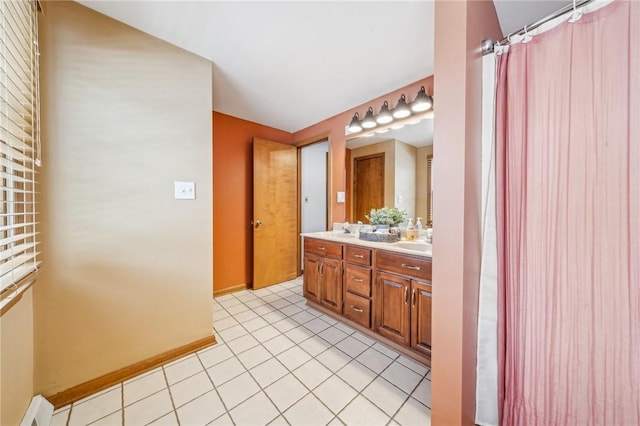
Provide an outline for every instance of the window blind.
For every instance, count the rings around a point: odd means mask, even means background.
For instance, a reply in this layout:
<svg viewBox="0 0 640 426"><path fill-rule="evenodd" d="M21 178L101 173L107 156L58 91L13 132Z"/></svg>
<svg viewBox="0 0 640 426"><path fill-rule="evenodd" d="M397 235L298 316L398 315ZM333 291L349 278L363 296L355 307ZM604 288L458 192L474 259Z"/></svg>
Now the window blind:
<svg viewBox="0 0 640 426"><path fill-rule="evenodd" d="M22 283L36 271L39 265L37 236L38 220L36 181L37 174L36 167L40 165L39 110L39 64L37 16L38 6L36 0L12 0L0 2L0 34L2 41L0 48L0 242L0 291L4 298L18 290L18 285Z"/></svg>

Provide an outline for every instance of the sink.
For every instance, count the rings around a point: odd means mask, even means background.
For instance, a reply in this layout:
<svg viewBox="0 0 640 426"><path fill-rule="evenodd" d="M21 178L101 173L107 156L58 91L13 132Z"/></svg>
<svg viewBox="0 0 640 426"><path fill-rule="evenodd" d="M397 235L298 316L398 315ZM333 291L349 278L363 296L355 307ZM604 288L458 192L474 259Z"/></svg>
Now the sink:
<svg viewBox="0 0 640 426"><path fill-rule="evenodd" d="M423 241L400 241L393 244L394 246L400 248L414 251L423 252L431 252L432 248L432 244L427 243Z"/></svg>
<svg viewBox="0 0 640 426"><path fill-rule="evenodd" d="M334 232L333 237L338 238L355 238L356 235L353 233L335 233Z"/></svg>

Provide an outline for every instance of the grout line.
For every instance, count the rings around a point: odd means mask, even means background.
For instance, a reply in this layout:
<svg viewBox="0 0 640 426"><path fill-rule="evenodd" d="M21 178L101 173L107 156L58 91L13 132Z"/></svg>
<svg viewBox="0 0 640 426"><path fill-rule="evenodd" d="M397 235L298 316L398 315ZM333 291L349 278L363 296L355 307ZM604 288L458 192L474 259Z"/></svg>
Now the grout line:
<svg viewBox="0 0 640 426"><path fill-rule="evenodd" d="M121 417L122 425L124 426L125 424L125 412L124 407L125 409L124 400L124 382L121 382L120 385L121 393L120 391L121 397Z"/></svg>
<svg viewBox="0 0 640 426"><path fill-rule="evenodd" d="M70 418L71 418L71 414L73 409L74 403L71 403L70 405L69 412L67 414L67 419L65 423L65 426L69 426Z"/></svg>
<svg viewBox="0 0 640 426"><path fill-rule="evenodd" d="M238 293L244 300L240 299L234 292L223 300L234 300L239 303L230 304L229 309L241 305L246 308L236 314L232 313L220 302L213 298L213 317L216 318L216 314L222 312L226 313L225 319L229 318L238 323L219 331L213 327L220 337L221 342L225 345L232 356L213 365L208 368L213 369L220 364L234 358L243 367L243 371L239 374L220 384L222 386L246 373L253 379L259 390L243 399L230 410L234 409L253 397L262 392L278 413L268 424L274 423L280 416L287 424L291 424L284 414L310 394L332 415L328 423L336 421L344 423L339 416L348 407L360 396L380 410L384 415L389 417L387 425L395 421L395 417L407 403L423 380L429 380L427 376L431 370L428 366L425 374L421 375L412 369L399 362L401 354L389 348L396 356L390 357L376 346L376 342L386 348L381 343L367 337L371 344L367 344L354 336L358 331L349 327L351 333L330 317L333 322L326 321L327 315L304 303L304 299L294 302L286 298L290 297L295 300L303 295L293 290L302 288L302 280L295 279L278 285L254 291L249 289ZM364 391L381 377L398 391L406 395L399 408L390 416L380 407L364 395ZM345 403L343 407L335 413L313 392L335 376L355 391L355 396ZM286 408L282 410L277 406L264 389L289 376L301 384L306 391ZM412 372L421 376L420 380L408 394L381 375L395 363L398 363ZM293 373L314 360L319 363L331 373L323 380L315 384L312 389ZM285 368L285 374L264 387L257 381L252 370L273 359ZM340 376L340 372L355 361L357 369L362 367L372 375L372 379L359 391ZM273 322L265 320L266 324L254 330L250 330L244 325L256 318L262 318L271 313L276 313L284 317L278 321L289 320L297 324L292 328L283 332L275 326ZM373 349L378 353L391 359L390 363L378 373L361 362L357 358L369 349ZM278 358L283 353L297 347L311 358L292 370ZM222 404L224 412L219 416L212 423L226 415L236 424L218 389L198 353L193 353L203 369L173 384L180 383L198 374L203 370ZM348 362L334 371L319 360L319 356L334 348L348 358ZM258 347L262 347L269 355L267 359L248 368L242 362L239 355ZM280 353L274 354L268 350L265 344L270 341L282 337L286 338L294 344ZM229 343L248 335L257 341L256 345L237 353L230 348ZM364 350L353 356L336 346L350 337L364 346ZM312 339L321 339L323 349L315 355L300 345ZM237 325L245 331L243 335L227 340L223 339L219 333ZM276 330L278 334L265 341L258 340L253 334L268 326ZM174 415L179 424L177 409L171 390L166 372L167 364L161 366L166 388L169 393ZM333 343L326 340L320 334L331 328L335 329L346 335ZM299 342L294 341L285 334L300 327L304 327L302 331L311 335ZM305 324L313 322L316 318L329 325L318 332L306 327ZM124 382L120 382L122 420L124 426ZM258 316L245 321L237 320L236 315L246 316L246 312L252 312ZM269 312L262 314L255 313L255 309L262 306L268 308ZM69 425L74 404L70 404L66 424ZM303 318L310 318L301 323L292 318L298 315ZM253 308L246 303L260 301L260 305ZM282 309L297 311L288 316ZM210 390L186 402L183 406L207 393ZM187 360L183 359L177 362L172 360L172 365L176 365ZM159 391L145 397L147 398L161 391ZM264 296L270 299L270 301L264 300ZM287 301L287 305L282 305L283 301ZM247 297L248 293L255 297ZM300 315L304 312L309 315ZM421 401L414 398L423 405ZM276 307L272 303L281 307Z"/></svg>
<svg viewBox="0 0 640 426"><path fill-rule="evenodd" d="M210 376L202 361L197 353L196 352L196 357L200 363L203 368L207 378L213 387L214 392L215 391L225 410L225 413L221 414L220 416L216 417L216 419L220 417L226 413L227 414L228 414L235 426L235 422L233 419L230 415L229 410L226 405L213 381ZM194 398L195 399L203 395L199 395L198 397Z"/></svg>
<svg viewBox="0 0 640 426"><path fill-rule="evenodd" d="M177 414L177 411L171 390L165 370L164 365L160 367L165 381L167 391L168 391L174 415L179 426L180 426L180 422L179 418ZM124 408L123 411L124 413ZM123 424L124 426L124 421Z"/></svg>

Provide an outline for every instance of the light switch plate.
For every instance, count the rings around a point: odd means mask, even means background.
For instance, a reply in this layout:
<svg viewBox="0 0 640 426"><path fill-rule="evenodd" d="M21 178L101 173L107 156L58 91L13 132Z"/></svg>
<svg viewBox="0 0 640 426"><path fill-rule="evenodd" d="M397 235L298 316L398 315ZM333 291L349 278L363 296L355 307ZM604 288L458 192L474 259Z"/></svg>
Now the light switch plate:
<svg viewBox="0 0 640 426"><path fill-rule="evenodd" d="M337 202L340 203L344 203L345 201L345 192L343 191L338 191L337 194Z"/></svg>
<svg viewBox="0 0 640 426"><path fill-rule="evenodd" d="M175 199L195 199L195 182L175 181L174 183L175 195Z"/></svg>

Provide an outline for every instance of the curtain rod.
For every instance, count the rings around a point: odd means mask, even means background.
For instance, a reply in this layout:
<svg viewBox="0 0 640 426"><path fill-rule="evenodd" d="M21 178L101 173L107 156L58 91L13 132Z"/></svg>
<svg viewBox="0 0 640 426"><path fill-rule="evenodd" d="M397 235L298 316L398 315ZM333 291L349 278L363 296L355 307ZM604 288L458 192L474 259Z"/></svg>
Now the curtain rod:
<svg viewBox="0 0 640 426"><path fill-rule="evenodd" d="M571 12L574 10L593 2L597 0L576 0L575 2L571 2L565 6L531 24L527 25L520 29L507 35L506 37L496 43L491 39L482 40L482 49L483 55L490 53L494 51L495 46L506 45L510 45L510 37L517 35L524 35L526 30L527 32L533 30L550 21Z"/></svg>

